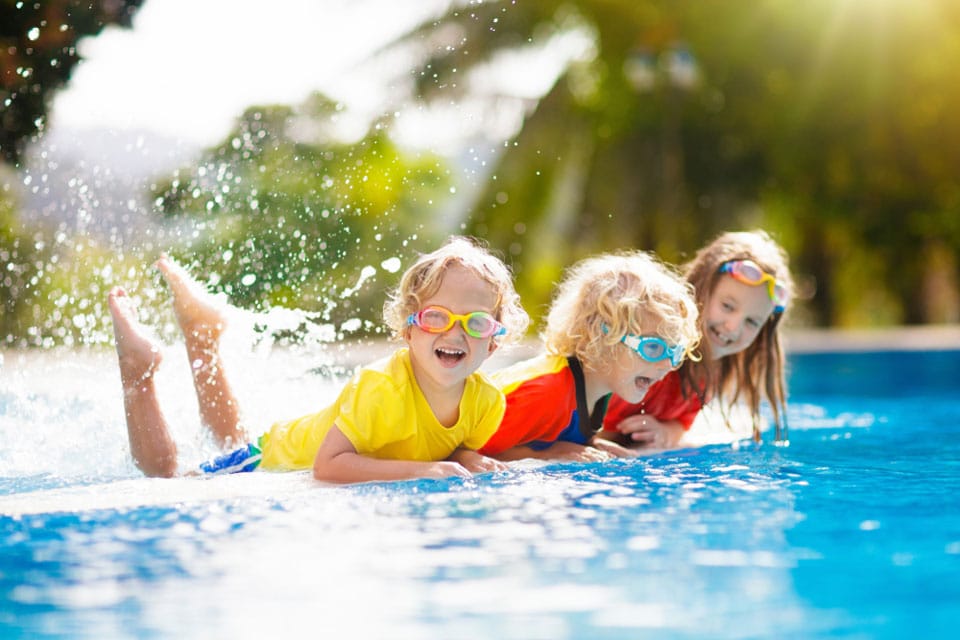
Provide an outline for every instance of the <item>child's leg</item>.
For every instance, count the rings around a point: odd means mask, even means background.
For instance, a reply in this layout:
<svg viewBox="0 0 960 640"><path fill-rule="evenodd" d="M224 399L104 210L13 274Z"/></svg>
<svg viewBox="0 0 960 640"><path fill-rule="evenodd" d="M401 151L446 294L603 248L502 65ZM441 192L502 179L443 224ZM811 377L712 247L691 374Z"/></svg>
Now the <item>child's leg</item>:
<svg viewBox="0 0 960 640"><path fill-rule="evenodd" d="M164 255L156 264L168 283L173 293L173 305L177 320L183 334L199 404L201 420L212 432L221 448L246 443L247 437L240 424L240 410L220 358L219 349L220 338L225 322L221 309L212 296L179 265Z"/></svg>
<svg viewBox="0 0 960 640"><path fill-rule="evenodd" d="M124 406L132 457L137 465L145 475L169 477L175 475L177 450L169 434L168 426L158 402L154 382L154 374L161 361L161 355L154 343L145 335L135 316L136 312L130 300L122 288L117 287L111 291L108 297L108 303L113 323L124 397Z"/></svg>

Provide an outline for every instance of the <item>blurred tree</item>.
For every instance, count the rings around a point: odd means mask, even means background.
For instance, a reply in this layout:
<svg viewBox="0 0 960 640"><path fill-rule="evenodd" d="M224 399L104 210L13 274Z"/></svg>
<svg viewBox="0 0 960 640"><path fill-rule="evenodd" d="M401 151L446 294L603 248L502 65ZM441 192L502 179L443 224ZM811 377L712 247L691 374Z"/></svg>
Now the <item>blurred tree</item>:
<svg viewBox="0 0 960 640"><path fill-rule="evenodd" d="M792 255L809 301L809 322L840 325L957 320L957 255L960 250L960 188L953 172L960 163L960 86L952 80L960 59L960 2L953 0L865 2L746 0L734 2L673 2L665 0L543 0L539 2L453 2L445 15L422 25L399 43L420 48L424 60L412 86L415 98L425 101L471 90L464 77L485 66L506 74L502 53L543 47L571 32L587 34L590 54L572 62L529 112L516 139L505 146L477 203L470 230L513 255L524 299L535 306L545 301L561 267L585 253L627 245L655 250L671 262L687 257L706 240L725 228L765 226L779 236Z"/></svg>
<svg viewBox="0 0 960 640"><path fill-rule="evenodd" d="M107 290L143 262L138 256L125 256L89 237L74 241L62 228L54 229L35 223L23 224L17 220L18 196L12 168L0 163L0 347L38 347L104 343L112 340L112 330L105 304Z"/></svg>
<svg viewBox="0 0 960 640"><path fill-rule="evenodd" d="M775 134L768 142L768 187L781 197L775 218L795 243L793 251L804 268L817 279L822 320L838 324L959 321L956 256L960 250L960 187L955 172L960 163L960 126L955 115L960 107L960 88L954 80L960 57L960 3L954 0L914 3L897 0L880 3L847 3L841 6L822 0L793 11L794 29L778 28L777 61L783 97L772 105L780 110Z"/></svg>
<svg viewBox="0 0 960 640"><path fill-rule="evenodd" d="M9 342L10 336L22 334L20 320L25 314L30 300L27 294L29 284L36 274L36 262L32 260L22 260L21 253L26 252L32 256L37 253L34 249L32 240L23 233L18 232L20 225L15 223L16 199L9 186L8 174L12 172L5 167L0 166L0 233L0 342Z"/></svg>
<svg viewBox="0 0 960 640"><path fill-rule="evenodd" d="M118 259L92 242L81 242L69 249L60 245L60 235L20 220L18 205L20 194L16 187L21 181L14 172L26 145L43 130L50 98L68 81L80 57L76 48L80 38L97 34L108 24L130 27L132 16L144 0L49 0L37 1L1 0L0 5L0 162L0 231L0 343L10 346L71 344L103 337L105 310L99 307L105 290L100 267L108 254L115 265Z"/></svg>
<svg viewBox="0 0 960 640"><path fill-rule="evenodd" d="M170 181L156 188L157 209L169 219L186 221L179 253L196 268L197 275L208 279L240 306L262 309L278 305L319 313L319 317L340 327L353 319L353 330L371 331L379 327L385 287L393 285L395 278L378 278L380 271L397 271L406 257L441 234L434 205L449 187L447 171L437 156L404 154L388 139L385 124L377 121L357 143L338 142L332 135L332 124L341 106L317 94L300 107L250 107L223 143L207 152L197 166L181 170Z"/></svg>
<svg viewBox="0 0 960 640"><path fill-rule="evenodd" d="M17 163L26 142L43 128L50 99L69 79L80 57L77 51L77 43L82 37L98 34L105 26L113 24L129 28L133 15L144 0L45 0L41 1L3 0L0 4L0 151L4 162Z"/></svg>

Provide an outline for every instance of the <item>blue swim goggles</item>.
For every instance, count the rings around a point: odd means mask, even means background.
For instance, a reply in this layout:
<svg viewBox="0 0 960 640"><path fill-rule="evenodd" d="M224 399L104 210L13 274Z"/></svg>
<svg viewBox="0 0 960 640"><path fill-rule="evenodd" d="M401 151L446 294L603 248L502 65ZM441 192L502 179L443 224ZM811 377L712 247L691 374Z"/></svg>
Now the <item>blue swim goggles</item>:
<svg viewBox="0 0 960 640"><path fill-rule="evenodd" d="M625 334L620 341L644 360L651 363L655 363L669 358L672 367L677 368L685 359L686 348L684 344L671 345L659 336L644 336L632 334ZM608 333L608 328L604 323L603 328L604 333Z"/></svg>

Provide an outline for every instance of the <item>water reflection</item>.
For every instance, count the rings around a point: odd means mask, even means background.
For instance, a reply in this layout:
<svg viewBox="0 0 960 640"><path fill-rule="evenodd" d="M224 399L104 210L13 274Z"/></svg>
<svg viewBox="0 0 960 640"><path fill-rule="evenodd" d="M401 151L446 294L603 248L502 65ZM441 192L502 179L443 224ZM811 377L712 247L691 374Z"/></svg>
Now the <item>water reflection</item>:
<svg viewBox="0 0 960 640"><path fill-rule="evenodd" d="M353 487L316 487L305 474L252 474L220 484L193 479L168 482L142 480L126 459L122 415L110 415L115 385L106 367L74 359L62 366L46 363L57 387L7 369L1 428L12 443L17 429L44 446L42 454L9 448L0 454L25 475L0 480L0 539L0 592L4 597L3 625L18 632L69 635L79 629L161 636L326 632L359 636L551 638L576 637L730 637L807 636L856 629L905 631L918 606L929 616L928 632L945 618L960 560L957 518L949 500L959 489L955 407L948 402L859 400L848 396L796 402L791 410L791 446L717 445L602 464L521 464L504 473L477 478L371 484ZM936 596L919 603L914 596L921 581ZM93 430L90 439L78 438L72 420ZM141 507L127 499L139 490L151 503ZM68 511L48 514L42 507L56 504L56 495ZM314 390L337 385L307 375ZM90 472L89 461L100 455L102 470ZM77 399L88 392L96 398L89 406ZM190 414L187 394L176 400Z"/></svg>

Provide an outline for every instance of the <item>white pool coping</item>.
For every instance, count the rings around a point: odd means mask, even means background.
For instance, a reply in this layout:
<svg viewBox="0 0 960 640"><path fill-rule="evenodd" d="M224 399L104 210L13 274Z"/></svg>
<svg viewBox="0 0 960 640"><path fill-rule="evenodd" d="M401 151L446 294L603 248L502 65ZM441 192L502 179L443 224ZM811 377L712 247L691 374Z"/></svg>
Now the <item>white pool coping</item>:
<svg viewBox="0 0 960 640"><path fill-rule="evenodd" d="M906 326L875 329L788 329L784 331L784 349L790 353L889 351L929 351L960 350L960 324L942 325Z"/></svg>

